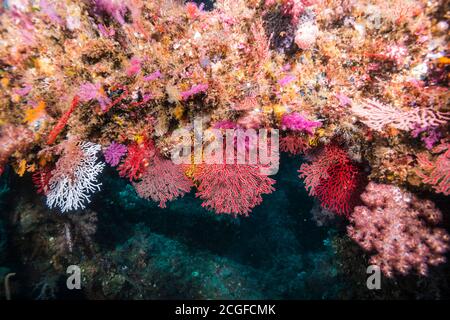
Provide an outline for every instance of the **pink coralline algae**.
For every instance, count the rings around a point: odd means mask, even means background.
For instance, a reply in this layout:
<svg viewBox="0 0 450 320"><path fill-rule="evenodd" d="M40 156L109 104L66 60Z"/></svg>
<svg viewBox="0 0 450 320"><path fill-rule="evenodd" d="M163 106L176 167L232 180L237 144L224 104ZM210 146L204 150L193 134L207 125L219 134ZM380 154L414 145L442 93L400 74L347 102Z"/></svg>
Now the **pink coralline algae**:
<svg viewBox="0 0 450 320"><path fill-rule="evenodd" d="M281 125L283 130L289 129L295 131L305 132L311 135L314 134L313 130L318 127L319 127L323 124L318 121L311 121L307 119L300 114L296 112L288 114L284 114L281 121Z"/></svg>
<svg viewBox="0 0 450 320"><path fill-rule="evenodd" d="M183 100L188 100L190 97L195 95L199 93L206 92L208 88L208 84L199 84L192 86L189 90L181 92L181 96Z"/></svg>
<svg viewBox="0 0 450 320"><path fill-rule="evenodd" d="M214 211L219 214L223 213L237 215L239 214L247 216L255 206L259 205L262 201L262 194L271 194L274 190L273 185L276 181L266 176L261 174L258 166L254 166L241 164L203 164L194 169L194 180L199 182L197 196L203 200L202 206Z"/></svg>
<svg viewBox="0 0 450 320"><path fill-rule="evenodd" d="M181 196L190 191L191 187L193 186L192 181L185 176L181 166L175 164L170 160L161 158L160 156L156 156L143 175L141 181L133 184L139 196L145 199L150 199L156 202L159 202L159 207L164 208L166 207L166 202L171 201Z"/></svg>
<svg viewBox="0 0 450 320"><path fill-rule="evenodd" d="M412 137L416 138L420 136L421 134L421 139L424 143L426 148L430 151L432 149L436 142L438 142L441 137L441 134L435 129L437 128L426 128L416 127L411 133Z"/></svg>
<svg viewBox="0 0 450 320"><path fill-rule="evenodd" d="M445 262L444 254L449 248L449 236L445 230L434 227L442 220L442 214L431 201L419 199L410 193L406 192L395 186L370 182L361 198L365 205L356 207L350 219L351 225L347 228L349 236L354 240L365 250L373 254L370 259L370 263L378 266L386 276L391 277L398 273L405 275L415 271L426 277L430 266L435 266Z"/></svg>
<svg viewBox="0 0 450 320"><path fill-rule="evenodd" d="M121 158L125 155L127 151L127 147L124 145L113 142L104 152L105 159L106 163L114 167L118 165L120 162Z"/></svg>
<svg viewBox="0 0 450 320"><path fill-rule="evenodd" d="M44 0L40 0L39 4L41 9L41 12L48 16L51 21L58 24L63 25L64 23L61 17L57 14L55 6L55 4L50 1Z"/></svg>
<svg viewBox="0 0 450 320"><path fill-rule="evenodd" d="M442 193L445 195L450 195L450 143L442 143L434 148L432 151L435 154L439 154L434 161L430 160L427 153L420 153L417 155L418 167L415 172L416 172L418 176L422 178L422 182L432 186L434 190L438 193Z"/></svg>
<svg viewBox="0 0 450 320"><path fill-rule="evenodd" d="M293 24L297 24L299 18L305 11L306 7L310 6L316 2L315 0L266 0L265 3L266 6L269 7L279 4L281 5L281 10L284 15L291 17Z"/></svg>

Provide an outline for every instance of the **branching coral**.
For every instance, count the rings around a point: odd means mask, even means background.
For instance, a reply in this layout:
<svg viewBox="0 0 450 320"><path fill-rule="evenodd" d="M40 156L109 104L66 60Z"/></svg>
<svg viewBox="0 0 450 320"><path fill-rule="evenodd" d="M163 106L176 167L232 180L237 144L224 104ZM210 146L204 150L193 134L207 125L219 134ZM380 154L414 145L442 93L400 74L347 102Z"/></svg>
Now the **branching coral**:
<svg viewBox="0 0 450 320"><path fill-rule="evenodd" d="M355 197L357 197L358 188L361 182L361 176L358 167L351 162L346 152L335 144L332 144L325 147L311 164L303 163L299 170L300 178L304 178L306 188L309 189L309 194L318 198L323 207L342 215L349 215L355 203Z"/></svg>
<svg viewBox="0 0 450 320"><path fill-rule="evenodd" d="M195 168L193 176L195 181L199 182L197 196L203 200L202 206L215 211L217 214L224 213L238 215L238 214L247 216L253 208L262 202L262 194L270 194L275 190L272 186L275 182L273 179L261 174L258 166L235 164L202 164Z"/></svg>
<svg viewBox="0 0 450 320"><path fill-rule="evenodd" d="M151 160L155 154L154 142L148 139L144 139L141 143L135 142L128 146L128 150L126 158L122 162L118 167L119 175L122 177L127 177L131 181L136 180L141 178L146 169L149 165Z"/></svg>
<svg viewBox="0 0 450 320"><path fill-rule="evenodd" d="M97 154L100 150L101 146L88 142L67 141L61 158L56 163L56 168L52 171L47 194L47 205L51 208L58 207L63 213L71 210L84 209L90 201L90 194L100 190L101 183L97 183L97 177L104 167L103 162L97 162Z"/></svg>
<svg viewBox="0 0 450 320"><path fill-rule="evenodd" d="M442 193L445 195L450 195L450 144L445 142L433 148L433 153L438 155L434 161L431 161L427 153L421 153L417 155L418 167L415 171L420 178L422 178L423 183L431 185L437 193Z"/></svg>
<svg viewBox="0 0 450 320"><path fill-rule="evenodd" d="M353 239L364 249L372 254L370 263L379 266L388 277L393 277L396 273L405 274L415 271L422 275L427 275L429 267L438 265L445 261L444 253L449 249L449 236L445 230L434 227L442 220L442 214L431 201L419 199L410 193L406 192L395 186L390 185L378 184L370 182L361 198L365 205L356 207L350 219L351 224L348 228L348 234Z"/></svg>
<svg viewBox="0 0 450 320"><path fill-rule="evenodd" d="M105 160L108 164L114 167L118 165L119 164L121 159L127 152L127 147L124 145L113 142L104 152Z"/></svg>
<svg viewBox="0 0 450 320"><path fill-rule="evenodd" d="M155 156L153 160L147 168L142 177L141 181L133 184L137 193L140 197L158 202L161 208L166 208L166 201L171 201L180 196L182 196L190 190L192 186L192 181L187 178L184 174L182 167L173 163L171 160L161 158L160 156Z"/></svg>
<svg viewBox="0 0 450 320"><path fill-rule="evenodd" d="M395 107L372 100L366 100L361 103L354 103L352 106L352 110L357 116L361 117L363 122L372 129L379 131L383 131L388 125L400 130L409 131L413 130L416 126L423 127L435 127L446 123L450 118L450 114L432 110L429 108L417 108L407 111L395 108Z"/></svg>

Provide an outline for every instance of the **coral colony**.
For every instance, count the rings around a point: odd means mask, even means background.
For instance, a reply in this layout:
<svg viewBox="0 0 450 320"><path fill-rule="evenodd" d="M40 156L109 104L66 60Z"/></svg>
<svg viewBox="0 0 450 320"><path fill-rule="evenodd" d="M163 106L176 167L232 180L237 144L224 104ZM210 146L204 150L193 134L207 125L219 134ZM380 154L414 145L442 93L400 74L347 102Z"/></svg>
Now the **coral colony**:
<svg viewBox="0 0 450 320"><path fill-rule="evenodd" d="M280 161L278 150L298 158L298 188L304 188L317 203L315 214L322 211L345 221L348 237L362 248L387 277L415 273L426 277L431 267L444 264L449 245L449 234L440 224L449 213L441 211L432 199L450 196L450 148L448 95L450 54L448 50L448 7L441 0L217 0L210 11L198 3L169 0L83 0L2 0L0 11L0 174L13 173L25 178L28 174L53 215L78 215L89 208L94 195L102 191L102 176L115 170L141 198L155 202L162 208L191 191L211 213L252 219L252 211L281 185L275 176ZM186 151L183 161L175 162L174 157L181 149ZM195 127L195 119L201 119L202 128ZM72 221L63 229L70 235ZM263 169L272 165L277 168L269 173Z"/></svg>

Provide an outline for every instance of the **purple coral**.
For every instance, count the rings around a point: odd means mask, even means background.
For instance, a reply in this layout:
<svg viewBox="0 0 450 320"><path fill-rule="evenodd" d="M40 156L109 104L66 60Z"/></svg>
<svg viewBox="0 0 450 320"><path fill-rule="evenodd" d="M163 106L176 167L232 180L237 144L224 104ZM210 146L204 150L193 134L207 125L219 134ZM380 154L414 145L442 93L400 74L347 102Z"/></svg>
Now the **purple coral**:
<svg viewBox="0 0 450 320"><path fill-rule="evenodd" d="M117 142L113 142L104 152L105 160L108 164L114 167L118 165L120 162L121 158L125 155L127 151L127 147L125 145L116 143Z"/></svg>
<svg viewBox="0 0 450 320"><path fill-rule="evenodd" d="M100 83L92 84L94 83L84 83L79 87L78 94L79 98L81 102L87 102L94 99L98 101L101 107L102 111L104 111L108 109L108 105L112 102L111 101L105 93Z"/></svg>
<svg viewBox="0 0 450 320"><path fill-rule="evenodd" d="M92 0L96 13L100 15L105 14L109 15L115 19L119 24L123 25L125 24L125 20L124 18L127 8L126 4L124 2L115 0Z"/></svg>
<svg viewBox="0 0 450 320"><path fill-rule="evenodd" d="M202 92L206 92L206 91L208 88L208 84L200 84L192 86L189 90L181 92L181 95L183 100L187 100L192 96Z"/></svg>
<svg viewBox="0 0 450 320"><path fill-rule="evenodd" d="M143 78L146 81L153 81L162 77L161 71L157 70L156 71L148 75Z"/></svg>
<svg viewBox="0 0 450 320"><path fill-rule="evenodd" d="M319 121L311 121L307 119L300 114L296 112L288 114L284 114L281 121L281 125L283 130L289 129L295 131L302 131L306 132L311 135L313 135L314 134L313 129L314 129L321 126L323 124Z"/></svg>

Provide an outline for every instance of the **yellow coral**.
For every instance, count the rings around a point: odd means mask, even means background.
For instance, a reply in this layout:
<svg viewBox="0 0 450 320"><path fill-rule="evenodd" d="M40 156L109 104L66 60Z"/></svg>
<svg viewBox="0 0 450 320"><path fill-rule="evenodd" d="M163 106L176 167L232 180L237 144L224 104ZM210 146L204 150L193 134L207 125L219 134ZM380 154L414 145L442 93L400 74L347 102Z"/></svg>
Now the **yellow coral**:
<svg viewBox="0 0 450 320"><path fill-rule="evenodd" d="M20 161L19 166L15 169L17 170L15 170L17 174L21 177L23 176L26 170L26 163L27 165L26 159L25 161L24 159Z"/></svg>
<svg viewBox="0 0 450 320"><path fill-rule="evenodd" d="M9 78L4 77L4 79L3 77L0 81L1 84L4 89L8 88L10 82Z"/></svg>
<svg viewBox="0 0 450 320"><path fill-rule="evenodd" d="M179 105L174 109L173 113L175 117L177 120L181 120L184 113L184 108L180 105Z"/></svg>
<svg viewBox="0 0 450 320"><path fill-rule="evenodd" d="M24 122L30 124L42 117L45 112L46 103L44 101L40 101L36 107L28 109L25 111Z"/></svg>

